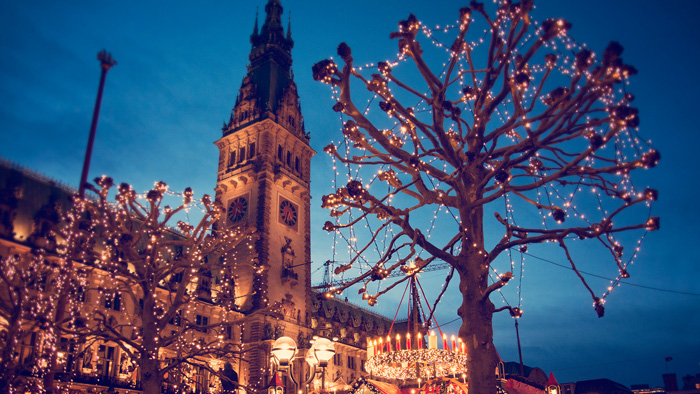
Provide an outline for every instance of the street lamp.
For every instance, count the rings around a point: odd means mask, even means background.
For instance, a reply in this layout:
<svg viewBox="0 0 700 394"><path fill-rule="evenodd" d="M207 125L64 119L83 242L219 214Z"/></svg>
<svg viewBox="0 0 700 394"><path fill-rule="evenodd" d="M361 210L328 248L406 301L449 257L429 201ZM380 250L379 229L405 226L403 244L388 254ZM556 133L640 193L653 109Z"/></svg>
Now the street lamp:
<svg viewBox="0 0 700 394"><path fill-rule="evenodd" d="M310 374L301 385L308 385L316 376L320 371L322 374L322 389L325 389L325 369L329 361L335 355L334 343L326 338L319 338L314 341L305 358L310 367ZM289 337L281 337L274 342L271 351L273 356L273 360L279 372L286 373L298 388L300 386L295 377L293 370L293 361L298 351L295 341Z"/></svg>
<svg viewBox="0 0 700 394"><path fill-rule="evenodd" d="M281 368L279 369L285 368L290 365L290 362L297 353L297 349L295 341L289 337L281 337L275 341L271 350L274 358L275 363Z"/></svg>

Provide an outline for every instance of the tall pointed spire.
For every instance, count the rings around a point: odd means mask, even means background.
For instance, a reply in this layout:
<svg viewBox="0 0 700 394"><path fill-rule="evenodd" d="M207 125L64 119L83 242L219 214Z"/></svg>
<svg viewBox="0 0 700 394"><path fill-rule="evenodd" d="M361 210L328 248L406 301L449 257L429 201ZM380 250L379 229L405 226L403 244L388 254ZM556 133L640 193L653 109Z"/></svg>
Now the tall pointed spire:
<svg viewBox="0 0 700 394"><path fill-rule="evenodd" d="M251 41L253 36L254 37L258 36L258 9L256 6L256 12L254 28L253 34L251 36Z"/></svg>
<svg viewBox="0 0 700 394"><path fill-rule="evenodd" d="M283 30L281 22L281 15L283 9L279 0L269 0L265 7L266 13L266 18L262 28L261 34L268 37L272 39L274 35L280 34Z"/></svg>
<svg viewBox="0 0 700 394"><path fill-rule="evenodd" d="M291 41L292 40L291 35L291 12L290 10L288 20L287 35L287 39Z"/></svg>
<svg viewBox="0 0 700 394"><path fill-rule="evenodd" d="M291 66L291 51L294 43L289 32L285 38L281 20L281 16L283 8L279 0L268 0L265 8L266 16L259 34L257 27L258 19L256 16L256 26L253 34L250 39L252 46L249 58L251 63L250 68L257 68L272 57L281 66L283 72L289 73Z"/></svg>
<svg viewBox="0 0 700 394"><path fill-rule="evenodd" d="M282 19L283 8L279 0L268 0L265 9L265 19L259 29L257 12L253 32L250 37L251 47L249 58L248 72L242 83L240 90L240 101L237 101L233 110L234 116L224 133L231 133L251 123L264 118L272 119L298 136L306 137L303 120L299 106L297 90L292 71L292 57L291 53L294 43L291 37L291 17L285 35Z"/></svg>

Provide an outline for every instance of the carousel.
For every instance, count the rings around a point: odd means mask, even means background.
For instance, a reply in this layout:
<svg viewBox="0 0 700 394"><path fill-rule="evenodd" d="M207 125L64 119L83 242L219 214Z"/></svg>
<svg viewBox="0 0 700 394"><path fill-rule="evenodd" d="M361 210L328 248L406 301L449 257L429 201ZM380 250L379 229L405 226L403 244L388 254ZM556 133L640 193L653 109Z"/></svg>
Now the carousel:
<svg viewBox="0 0 700 394"><path fill-rule="evenodd" d="M467 394L467 356L466 347L462 339L443 333L434 316L433 311L427 303L422 302L426 297L417 275L412 275L408 281L387 337L370 338L367 342L367 361L364 368L370 375L369 379L361 378L353 382L350 394L357 394L361 392L365 394L395 394L399 393L412 394L422 393L429 394ZM395 321L408 293L408 314L406 332L392 334ZM428 332L432 323L435 329Z"/></svg>
<svg viewBox="0 0 700 394"><path fill-rule="evenodd" d="M426 298L417 276L413 275L408 282L395 316L387 336L367 339L367 360L364 366L370 377L358 378L350 384L351 388L347 394L468 394L467 350L463 340L443 333L434 316L433 311L427 303L423 304L419 293ZM499 367L497 393L502 394L542 394L557 393L557 391L546 390L507 377ZM408 316L406 332L391 334L395 322L407 293L408 293ZM432 322L435 330L429 329Z"/></svg>

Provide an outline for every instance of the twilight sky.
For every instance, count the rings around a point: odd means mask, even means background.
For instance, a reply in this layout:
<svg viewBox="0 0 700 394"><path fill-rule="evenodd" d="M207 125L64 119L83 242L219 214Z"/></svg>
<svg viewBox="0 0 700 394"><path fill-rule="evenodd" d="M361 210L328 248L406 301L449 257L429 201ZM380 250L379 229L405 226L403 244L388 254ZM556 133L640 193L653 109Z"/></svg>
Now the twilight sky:
<svg viewBox="0 0 700 394"><path fill-rule="evenodd" d="M220 137L222 121L227 121L245 71L256 7L260 8L261 24L266 1L215 0L197 6L181 1L115 2L66 0L60 2L35 0L22 2L0 1L0 156L74 186L78 183L99 77L98 50L107 49L119 63L108 74L89 179L105 173L142 191L161 179L177 191L192 185L196 194L213 193L218 153L213 143ZM605 318L598 319L591 306L590 297L572 272L551 263L567 264L557 255L538 254L528 260L522 290L524 317L519 321L524 363L554 372L560 383L606 377L627 385L641 383L661 386L661 374L668 370L682 375L700 373L700 316L694 308L700 300L700 250L693 246L700 233L694 226L700 218L695 207L699 178L690 161L697 152L699 128L693 117L700 84L697 76L700 2L690 0L661 2L622 0L536 0L535 19L562 17L574 23L570 35L600 54L611 39L626 47L622 57L640 71L630 84L641 116L640 134L663 153L660 165L636 178L660 191L653 214L661 217L661 231L649 234L631 271L631 278L607 299ZM329 214L320 208L321 196L330 192L332 172L322 148L341 134L328 87L311 80L311 65L335 54L338 43L348 42L358 65L394 57L396 44L387 38L398 22L412 13L429 26L455 22L461 2L450 0L404 0L333 2L314 0L283 0L285 24L291 10L295 80L298 84L304 118L316 154L312 163L312 253L314 281L321 281L321 264L329 258L330 239L321 228ZM518 360L513 319L501 313L494 318L495 344L504 361ZM444 331L456 333L456 302L454 293L449 293L437 312ZM608 286L609 280L589 276L591 286L599 295ZM381 300L377 311L393 317L397 305ZM445 271L424 274L423 280L441 284ZM592 269L591 274L610 276ZM674 357L667 366L664 357Z"/></svg>

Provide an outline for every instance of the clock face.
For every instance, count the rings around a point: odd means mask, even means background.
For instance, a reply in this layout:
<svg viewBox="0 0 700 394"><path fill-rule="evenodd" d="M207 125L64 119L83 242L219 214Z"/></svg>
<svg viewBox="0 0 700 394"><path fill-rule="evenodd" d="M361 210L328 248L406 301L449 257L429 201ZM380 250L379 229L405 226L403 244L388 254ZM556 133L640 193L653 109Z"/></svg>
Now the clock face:
<svg viewBox="0 0 700 394"><path fill-rule="evenodd" d="M297 223L298 219L298 215L296 207L294 204L287 200L282 200L280 204L279 213L279 220L283 223L291 227L295 227Z"/></svg>
<svg viewBox="0 0 700 394"><path fill-rule="evenodd" d="M228 211L228 218L231 223L235 223L243 218L247 212L248 206L248 200L244 197L237 197L231 201Z"/></svg>

